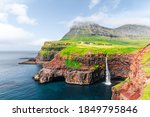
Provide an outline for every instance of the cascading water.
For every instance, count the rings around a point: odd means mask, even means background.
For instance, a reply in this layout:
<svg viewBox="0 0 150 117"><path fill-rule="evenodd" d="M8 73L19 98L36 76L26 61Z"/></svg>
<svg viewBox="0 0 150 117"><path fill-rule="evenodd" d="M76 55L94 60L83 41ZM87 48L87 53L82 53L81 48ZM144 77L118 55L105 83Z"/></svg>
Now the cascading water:
<svg viewBox="0 0 150 117"><path fill-rule="evenodd" d="M108 61L106 56L106 80L105 84L107 85L111 85L111 77L108 66Z"/></svg>

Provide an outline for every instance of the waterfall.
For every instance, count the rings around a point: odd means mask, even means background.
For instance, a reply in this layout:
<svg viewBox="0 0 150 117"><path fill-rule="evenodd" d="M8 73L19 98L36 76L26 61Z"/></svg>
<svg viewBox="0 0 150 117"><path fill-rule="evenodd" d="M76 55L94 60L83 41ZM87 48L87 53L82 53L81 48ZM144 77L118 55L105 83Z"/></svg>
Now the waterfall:
<svg viewBox="0 0 150 117"><path fill-rule="evenodd" d="M106 83L104 84L109 85L111 85L111 77L108 66L108 61L106 56Z"/></svg>

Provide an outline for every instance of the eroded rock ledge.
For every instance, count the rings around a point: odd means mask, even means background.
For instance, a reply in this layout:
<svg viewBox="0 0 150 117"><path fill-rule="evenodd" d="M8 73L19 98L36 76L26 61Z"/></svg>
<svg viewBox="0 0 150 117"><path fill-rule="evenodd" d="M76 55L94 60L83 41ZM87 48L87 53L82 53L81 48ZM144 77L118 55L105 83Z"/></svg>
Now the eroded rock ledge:
<svg viewBox="0 0 150 117"><path fill-rule="evenodd" d="M60 57L60 55L58 54L56 54L53 60L45 64L43 64L43 69L40 70L37 75L35 75L34 79L40 83L45 83L53 81L57 78L62 77L64 77L65 82L71 84L78 84L80 85L91 84L105 78L105 59L106 55L104 54L87 54L82 57L80 57L74 58L74 61L76 61L80 63L80 68L72 68L67 66L65 62L67 60L64 58ZM129 77L130 67L133 56L132 54L113 54L108 56L108 62L111 75L113 78L120 77Z"/></svg>
<svg viewBox="0 0 150 117"><path fill-rule="evenodd" d="M60 77L64 77L66 83L75 84L81 84L79 85L86 84L90 84L99 80L99 74L97 74L101 71L97 71L102 69L94 69L90 66L83 65L82 67L83 67L82 69L70 68L65 65L65 60L62 58L57 54L53 60L47 64L43 64L43 69L40 70L37 75L35 75L34 79L40 82L41 83L51 82L51 81L55 80L55 79Z"/></svg>

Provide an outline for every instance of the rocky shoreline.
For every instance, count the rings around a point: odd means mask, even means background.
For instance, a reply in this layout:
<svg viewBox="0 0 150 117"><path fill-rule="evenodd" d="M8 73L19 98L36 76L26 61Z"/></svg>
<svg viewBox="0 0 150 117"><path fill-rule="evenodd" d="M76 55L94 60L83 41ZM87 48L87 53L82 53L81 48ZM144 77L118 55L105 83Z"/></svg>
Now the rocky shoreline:
<svg viewBox="0 0 150 117"><path fill-rule="evenodd" d="M36 57L37 58L31 58L25 61L17 63L20 64L26 64L31 65L29 64L33 65L31 64L35 65L33 64L39 64L43 65L44 63L48 63L46 61L42 61L40 60Z"/></svg>
<svg viewBox="0 0 150 117"><path fill-rule="evenodd" d="M19 63L20 64L38 64L37 59L35 58L31 58L27 60Z"/></svg>

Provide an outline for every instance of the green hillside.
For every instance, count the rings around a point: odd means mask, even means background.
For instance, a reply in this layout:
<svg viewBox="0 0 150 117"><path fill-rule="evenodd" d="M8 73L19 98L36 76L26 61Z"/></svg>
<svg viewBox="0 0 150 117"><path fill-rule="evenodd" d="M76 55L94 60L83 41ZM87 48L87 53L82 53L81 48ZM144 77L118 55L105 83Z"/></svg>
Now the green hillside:
<svg viewBox="0 0 150 117"><path fill-rule="evenodd" d="M65 56L63 57L74 56L80 56L84 55L88 53L93 53L93 54L97 53L112 54L125 54L134 52L142 48L146 45L150 43L150 39L132 39L114 38L104 37L98 36L94 36L96 37L87 37L81 38L75 39L77 38L66 40L65 41L66 42L69 42L73 43L62 50L60 51L60 55ZM63 42L62 40L61 39L60 43Z"/></svg>

